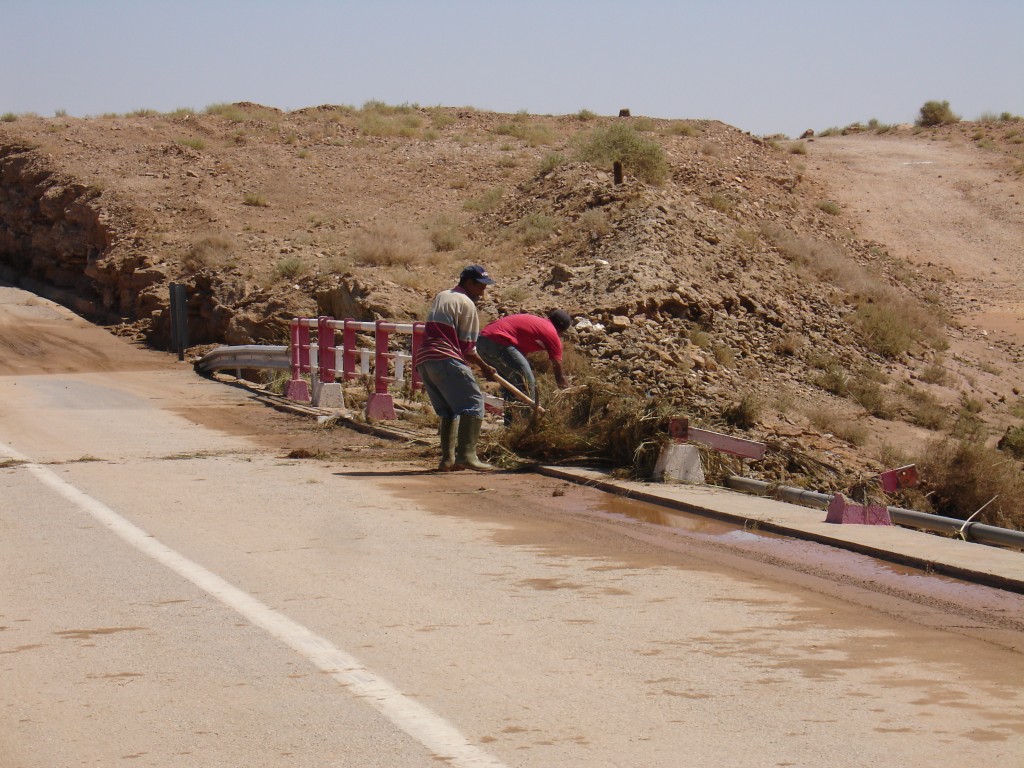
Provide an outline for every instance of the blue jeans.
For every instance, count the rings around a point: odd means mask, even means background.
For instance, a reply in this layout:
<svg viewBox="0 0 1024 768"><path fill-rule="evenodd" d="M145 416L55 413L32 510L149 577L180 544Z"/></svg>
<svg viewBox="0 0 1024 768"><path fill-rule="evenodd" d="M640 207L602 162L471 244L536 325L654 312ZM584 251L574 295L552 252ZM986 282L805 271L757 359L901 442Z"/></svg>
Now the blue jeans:
<svg viewBox="0 0 1024 768"><path fill-rule="evenodd" d="M477 353L489 364L496 368L499 374L535 401L537 398L535 377L528 359L514 346L502 346L482 336L477 341ZM505 413L505 424L511 423L512 407L522 407L510 392L503 389L503 396L506 404Z"/></svg>
<svg viewBox="0 0 1024 768"><path fill-rule="evenodd" d="M482 391L470 367L466 364L454 359L424 361L417 367L418 371L435 412L441 419L452 419L464 415L484 418L484 400Z"/></svg>

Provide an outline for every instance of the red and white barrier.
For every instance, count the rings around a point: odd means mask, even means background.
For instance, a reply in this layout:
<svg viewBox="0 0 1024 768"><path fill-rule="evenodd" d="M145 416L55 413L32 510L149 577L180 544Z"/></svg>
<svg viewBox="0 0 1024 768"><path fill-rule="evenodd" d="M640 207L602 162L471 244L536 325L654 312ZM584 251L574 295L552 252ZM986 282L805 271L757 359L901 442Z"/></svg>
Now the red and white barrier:
<svg viewBox="0 0 1024 768"><path fill-rule="evenodd" d="M291 399L308 403L311 399L309 387L302 374L309 375L314 383L314 395L318 395L323 386L370 375L374 376L374 390L367 401L366 414L369 419L397 419L389 386L405 381L408 369L410 390L415 391L423 387L418 373L411 364L422 341L425 326L423 322L401 323L378 321L339 320L323 316L316 318L296 318L291 321L291 377L284 394ZM410 335L409 351L391 350L393 335ZM357 333L373 333L374 349L358 348Z"/></svg>

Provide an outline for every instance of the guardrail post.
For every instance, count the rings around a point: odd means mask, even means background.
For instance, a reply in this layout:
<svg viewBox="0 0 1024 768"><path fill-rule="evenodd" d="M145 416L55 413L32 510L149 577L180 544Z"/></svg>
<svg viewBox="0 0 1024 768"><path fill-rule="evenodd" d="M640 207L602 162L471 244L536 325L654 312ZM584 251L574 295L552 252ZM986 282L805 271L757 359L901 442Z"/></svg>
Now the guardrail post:
<svg viewBox="0 0 1024 768"><path fill-rule="evenodd" d="M413 322L413 328L411 348L412 362L411 366L410 389L414 392L422 389L423 385L422 380L416 367L416 362L419 350L423 342L425 331L425 323L421 322Z"/></svg>
<svg viewBox="0 0 1024 768"><path fill-rule="evenodd" d="M396 419L397 415L395 411L393 398L387 389L391 379L389 375L389 335L384 321L377 321L375 331L374 377L375 381L374 391L369 397L366 408L366 415L368 419Z"/></svg>
<svg viewBox="0 0 1024 768"><path fill-rule="evenodd" d="M357 353L356 346L356 330L353 324L355 322L350 318L346 318L343 322L343 340L342 363L343 380L347 381L356 377L356 357Z"/></svg>
<svg viewBox="0 0 1024 768"><path fill-rule="evenodd" d="M308 384L302 377L302 372L309 369L309 329L300 317L291 321L290 329L291 377L285 388L285 396L289 399L301 402L307 402L311 400Z"/></svg>
<svg viewBox="0 0 1024 768"><path fill-rule="evenodd" d="M317 345L319 368L319 385L315 393L315 405L319 407L339 409L344 408L344 396L342 384L337 381L338 372L337 367L337 348L335 344L335 320L328 316L320 316L318 320Z"/></svg>

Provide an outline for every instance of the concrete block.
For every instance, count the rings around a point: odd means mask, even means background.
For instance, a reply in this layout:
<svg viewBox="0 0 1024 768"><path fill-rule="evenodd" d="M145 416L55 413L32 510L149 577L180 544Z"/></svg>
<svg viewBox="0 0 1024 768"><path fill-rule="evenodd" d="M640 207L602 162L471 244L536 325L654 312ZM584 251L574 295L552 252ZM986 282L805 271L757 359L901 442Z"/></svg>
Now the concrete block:
<svg viewBox="0 0 1024 768"><path fill-rule="evenodd" d="M284 393L286 398L299 402L309 402L311 400L308 383L302 378L297 380L291 380L287 382Z"/></svg>
<svg viewBox="0 0 1024 768"><path fill-rule="evenodd" d="M340 409L344 409L344 398L342 384L339 382L321 384L318 388L314 405L321 408Z"/></svg>
<svg viewBox="0 0 1024 768"><path fill-rule="evenodd" d="M692 484L703 484L705 480L700 454L696 446L684 444L672 443L665 445L655 467L654 473L656 478L664 482L672 482Z"/></svg>
<svg viewBox="0 0 1024 768"><path fill-rule="evenodd" d="M865 506L848 500L842 493L836 493L829 504L825 522L840 524L884 525L893 526L888 510L885 506L869 504Z"/></svg>

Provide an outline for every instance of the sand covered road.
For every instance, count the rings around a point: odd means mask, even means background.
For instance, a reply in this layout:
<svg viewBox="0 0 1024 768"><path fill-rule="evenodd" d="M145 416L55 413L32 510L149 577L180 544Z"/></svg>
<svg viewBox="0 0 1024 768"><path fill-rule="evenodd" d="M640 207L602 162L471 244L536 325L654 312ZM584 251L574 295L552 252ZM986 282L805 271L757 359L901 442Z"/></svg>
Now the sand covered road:
<svg viewBox="0 0 1024 768"><path fill-rule="evenodd" d="M1021 598L872 563L863 558L697 520L671 530L656 524L658 515L588 489L526 475L422 474L428 455L342 430L326 431L266 408L241 391L202 379L166 355L138 350L20 292L4 292L0 308L7 366L0 385L0 556L5 576L0 587L0 751L7 765L32 768L132 761L153 766L436 765L439 759L462 766L676 766L684 759L701 765L930 766L954 756L983 765L1011 765L1024 744ZM44 362L37 350L79 349L82 357ZM28 327L31 349L10 338L11 329ZM300 446L314 459L291 458Z"/></svg>

